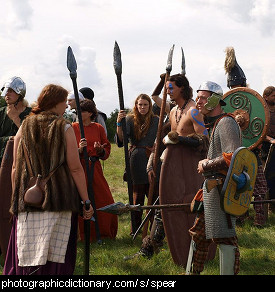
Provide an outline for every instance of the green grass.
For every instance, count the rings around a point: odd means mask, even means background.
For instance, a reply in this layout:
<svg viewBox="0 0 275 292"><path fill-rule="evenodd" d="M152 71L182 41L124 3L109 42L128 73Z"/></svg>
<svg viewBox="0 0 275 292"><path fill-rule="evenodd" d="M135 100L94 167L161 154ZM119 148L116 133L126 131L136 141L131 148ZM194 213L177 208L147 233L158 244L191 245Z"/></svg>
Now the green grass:
<svg viewBox="0 0 275 292"><path fill-rule="evenodd" d="M153 256L150 260L140 257L125 261L124 256L132 255L140 249L141 243L141 235L138 235L134 241L130 235L130 214L124 214L119 217L118 233L115 240L104 239L102 246L95 242L91 243L90 248L90 275L180 275L185 273L183 268L175 265L172 259L166 241L159 254ZM275 275L275 250L274 246L275 230L275 215L271 214L265 227L260 229L253 226L253 221L250 219L246 220L244 226L237 228L237 232L241 257L240 275ZM128 203L127 185L122 179L124 168L124 155L123 148L119 148L113 143L110 158L103 163L103 170L113 195L115 202L119 202ZM219 275L219 256L217 251L215 259L207 263L202 275ZM84 258L83 243L78 241L78 251L75 275L83 275ZM251 207L249 215L254 216L254 211Z"/></svg>

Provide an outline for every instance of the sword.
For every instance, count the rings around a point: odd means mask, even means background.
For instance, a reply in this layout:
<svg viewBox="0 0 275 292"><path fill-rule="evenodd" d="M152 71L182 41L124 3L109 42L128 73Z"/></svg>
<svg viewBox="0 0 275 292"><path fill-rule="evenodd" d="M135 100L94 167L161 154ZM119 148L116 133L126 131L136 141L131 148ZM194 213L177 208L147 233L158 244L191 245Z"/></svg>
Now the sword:
<svg viewBox="0 0 275 292"><path fill-rule="evenodd" d="M67 67L70 72L70 76L72 80L75 98L77 108L77 112L79 123L81 138L85 138L83 123L82 118L78 92L76 78L77 80L77 64L72 50L69 45L67 52ZM84 220L85 240L85 244L84 253L85 255L84 272L85 275L89 275L89 270L90 248L90 220ZM92 189L92 182L89 178L89 161L86 147L83 148L83 153L85 161L88 181L88 194L94 210L96 210L94 195ZM96 212L94 212L95 223L97 236L100 241L100 236L98 223L97 216ZM89 206L85 205L85 209L89 209Z"/></svg>
<svg viewBox="0 0 275 292"><path fill-rule="evenodd" d="M274 144L271 144L269 150L265 165L264 166L263 172L266 173L266 169L271 158L274 147Z"/></svg>
<svg viewBox="0 0 275 292"><path fill-rule="evenodd" d="M135 211L139 211L151 209L179 209L187 207L191 205L191 203L185 203L154 205L139 205L141 204L135 205L125 204L121 202L117 202L112 204L104 206L96 210L100 211L117 215L121 215L130 212ZM271 203L275 203L275 199L270 199L272 200L252 201L251 200L250 204L258 204Z"/></svg>
<svg viewBox="0 0 275 292"><path fill-rule="evenodd" d="M121 125L123 133L123 144L124 148L125 164L127 178L128 196L129 200L129 204L133 205L133 186L131 173L130 169L130 165L128 147L128 140L126 126L126 120L123 118L121 122ZM117 81L119 100L120 110L124 110L124 101L122 83L121 74L122 76L122 69L121 54L120 49L116 41L115 43L114 50L113 54L114 60L113 64L114 66L115 73L117 77ZM135 219L133 214L131 212L131 217L132 227L134 231L136 226L135 223Z"/></svg>
<svg viewBox="0 0 275 292"><path fill-rule="evenodd" d="M153 167L154 173L157 173L157 168L160 154L159 153L161 138L161 134L163 126L163 123L165 111L167 96L167 90L165 89L163 93L163 97L161 107L158 127L156 140L155 145L155 150L153 163ZM169 51L166 69L166 73L164 87L170 75L170 73L172 69L172 60L174 48L174 44ZM150 182L148 197L148 205L152 204L153 197L155 185L155 178L153 178L151 184ZM145 238L147 234L148 230L148 226L149 222L147 220L144 225L142 234L142 238Z"/></svg>
<svg viewBox="0 0 275 292"><path fill-rule="evenodd" d="M137 229L134 235L133 236L133 240L135 239L139 232L141 228L142 228L149 218L150 215L152 211L152 209L150 209L149 212L147 212L146 216L145 216L140 225ZM159 196L155 201L153 205L156 205L159 200Z"/></svg>

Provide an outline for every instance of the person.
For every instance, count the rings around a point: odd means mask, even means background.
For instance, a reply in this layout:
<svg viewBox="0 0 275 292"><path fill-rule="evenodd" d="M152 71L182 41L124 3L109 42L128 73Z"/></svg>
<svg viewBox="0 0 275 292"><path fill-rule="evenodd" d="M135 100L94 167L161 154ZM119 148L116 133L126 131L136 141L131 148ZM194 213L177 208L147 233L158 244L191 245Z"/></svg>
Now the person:
<svg viewBox="0 0 275 292"><path fill-rule="evenodd" d="M105 131L107 137L107 128L105 122L107 119L107 118L106 114L101 111L97 109L98 114L97 115L95 121L96 122L102 125ZM82 94L83 94L84 98L94 101L94 92L91 88L87 87L84 87L79 90Z"/></svg>
<svg viewBox="0 0 275 292"><path fill-rule="evenodd" d="M13 192L10 211L13 215L13 224L3 274L8 275L73 275L76 259L77 229L77 220L78 212L82 209L84 220L91 220L93 209L90 203L85 182L85 175L79 159L77 144L73 128L62 116L67 106L67 99L68 91L59 85L49 84L43 88L37 100L37 106L32 109L32 113L23 121L14 139L14 157L12 169L12 188ZM51 171L55 170L45 186L45 198L40 210L25 204L24 193L30 180L30 175L27 164L26 156L28 156L34 177L41 174L44 179ZM84 204L80 209L80 198Z"/></svg>
<svg viewBox="0 0 275 292"><path fill-rule="evenodd" d="M80 126L78 122L72 124L79 147L79 152L82 165L85 171L87 180L89 179L89 175L87 172L83 151L84 147L87 147L87 153L89 157L89 163L90 171L93 172L92 183L92 188L94 196L95 205L97 209L113 203L114 201L108 184L104 176L100 160L105 160L109 157L111 149L111 145L107 138L103 127L94 121L97 114L95 103L91 100L85 99L80 102L80 106L85 138L81 138ZM118 220L117 215L101 212L97 212L97 217L100 235L101 238L110 238L114 239L116 237L118 226ZM95 224L92 222L90 237L92 242L97 239L96 228ZM79 227L81 240L84 240L84 234L83 219L79 216Z"/></svg>
<svg viewBox="0 0 275 292"><path fill-rule="evenodd" d="M76 122L77 120L77 108L74 91L70 91L68 94L67 101L69 107L69 111L67 108L65 111L64 115L63 115L65 119L69 120L71 122ZM83 94L79 91L78 93L79 99L79 101L84 100L84 98Z"/></svg>
<svg viewBox="0 0 275 292"><path fill-rule="evenodd" d="M239 270L239 255L238 242L235 229L236 217L225 213L220 206L220 196L219 191L222 187L225 175L228 168L228 161L233 152L242 145L242 138L240 129L234 118L225 114L222 108L225 103L222 99L223 92L221 86L211 81L207 81L202 83L197 91L197 95L196 104L198 109L205 117L205 122L209 130L210 136L210 144L206 159L199 161L197 169L199 173L204 175L205 179L203 186L203 201L204 211L199 213L193 226L189 231L195 246L192 261L192 274L200 274L203 270L209 244L213 241L219 244L220 258L220 274L237 274ZM208 189L208 182L213 181L210 179L214 179L216 183L213 188Z"/></svg>
<svg viewBox="0 0 275 292"><path fill-rule="evenodd" d="M171 127L171 132L164 138L163 142L166 148L162 155L163 159L161 168L159 186L160 204L192 203L191 202L198 188L200 188L203 181L201 177L196 171L198 161L206 156L208 141L208 134L204 124L203 117L196 108L191 87L187 78L184 74L176 74L169 77L165 85L166 89L171 101L177 104L172 109L169 115L169 119ZM165 229L165 232L173 260L176 264L185 267L187 262L190 243L191 239L188 230L192 226L195 219L195 215L191 213L188 207L183 210L176 210L162 209L162 217Z"/></svg>
<svg viewBox="0 0 275 292"><path fill-rule="evenodd" d="M237 62L236 57L235 51L233 47L227 47L225 51L226 55L224 66L225 71L227 75L227 85L229 89L233 89L239 87L248 87L247 80L243 70ZM253 192L254 201L261 201L265 199L267 195L268 191L268 187L266 179L263 170L263 165L260 156L261 152L262 144L250 150L257 156L258 165L255 185ZM264 204L254 204L255 214L254 222L254 226L259 227L263 227L266 222L267 218L264 208ZM237 224L241 225L244 223L245 219L249 217L249 210L245 214L237 218Z"/></svg>
<svg viewBox="0 0 275 292"><path fill-rule="evenodd" d="M0 173L0 215L0 253L4 261L5 258L11 229L12 228L10 217L11 217L9 212L11 195L11 182L10 175L13 157L13 136L15 136L21 123L30 112L31 110L25 97L26 93L26 83L19 77L14 76L8 79L3 86L1 95L5 98L6 106L0 107L0 166L1 164Z"/></svg>
<svg viewBox="0 0 275 292"><path fill-rule="evenodd" d="M16 134L21 123L28 114L30 113L31 109L28 105L27 101L24 99L26 92L26 85L24 81L19 77L14 76L8 79L4 84L2 90L1 96L5 97L6 106L0 108L0 163L1 163L5 149L6 144L10 136L14 136Z"/></svg>
<svg viewBox="0 0 275 292"><path fill-rule="evenodd" d="M133 256L129 257L130 258L141 255L150 259L153 255L159 253L160 249L163 245L163 241L165 237L165 233L160 209L156 209L153 213L154 217L151 229L149 235L147 235L143 238L141 247L139 251ZM150 184L155 180L156 185L158 190L159 181L161 166L161 160L157 162L160 164L157 168L157 172L155 174L154 168L155 146L152 152L149 157L146 170L148 175L148 179ZM171 126L169 122L167 122L163 125L160 137L160 142L159 153L161 154L165 150L165 146L163 142L163 138L171 131ZM156 203L156 205L159 201L159 197ZM127 257L124 259L128 259Z"/></svg>
<svg viewBox="0 0 275 292"><path fill-rule="evenodd" d="M264 141L263 140L261 151L263 161L266 163L266 161L270 147L270 146L275 144L275 87L273 86L269 86L264 89L263 94L263 98L265 99L269 109L270 117L270 123L268 131ZM267 183L269 190L269 199L275 199L275 183L274 176L272 176L271 171L266 171L265 175L266 177ZM272 212L274 212L275 211L274 204L270 204L268 209ZM272 155L274 156L274 151L273 149Z"/></svg>
<svg viewBox="0 0 275 292"><path fill-rule="evenodd" d="M133 185L133 203L143 205L146 195L148 198L149 187L148 174L147 176L146 168L149 156L152 151L154 143L156 138L158 127L159 118L152 113L152 103L150 97L146 94L141 93L135 100L134 105L131 113L127 115L125 110L120 110L117 117L117 126L115 140L118 147L123 147L123 133L121 125L122 118L126 118L127 137L131 145L129 148L130 168ZM142 221L142 211L135 211L133 215L134 217L134 226L131 226L131 233L134 234ZM158 192L154 192L153 200L158 196Z"/></svg>

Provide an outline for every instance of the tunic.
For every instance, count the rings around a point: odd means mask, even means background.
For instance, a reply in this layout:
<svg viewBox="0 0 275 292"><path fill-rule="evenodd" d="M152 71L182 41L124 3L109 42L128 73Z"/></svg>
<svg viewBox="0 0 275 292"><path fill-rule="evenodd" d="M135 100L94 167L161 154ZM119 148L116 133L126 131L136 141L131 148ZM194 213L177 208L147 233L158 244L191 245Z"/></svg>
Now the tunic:
<svg viewBox="0 0 275 292"><path fill-rule="evenodd" d="M108 184L104 176L100 160L96 160L94 164L94 172L92 184L95 202L96 209L103 207L110 204L115 203L113 198ZM102 144L106 143L105 152L104 156L99 159L105 160L109 157L111 149L111 145L106 136L105 130L100 124L96 123L92 123L89 125L84 127L84 134L87 141L87 152L89 157L93 157L97 156L96 151L94 147L94 142L99 142ZM118 220L117 215L107 213L98 211L97 216L100 234L101 238L115 238L117 233L118 225ZM73 123L72 125L76 135L78 145L81 138L80 132L79 123ZM81 240L84 240L84 225L82 217L79 217L79 225ZM91 241L96 240L96 234L95 223L91 220ZM86 166L85 161L83 155L81 155L81 162L83 166L87 180ZM91 168L91 161L90 166Z"/></svg>
<svg viewBox="0 0 275 292"><path fill-rule="evenodd" d="M11 197L11 179L10 174L13 161L13 142L10 141L11 145L9 151L4 150L8 150L6 146L10 136L15 136L18 130L18 128L11 119L7 116L7 107L5 106L0 108L0 163L1 167L0 172L0 228L0 248L3 255L5 257L12 225L10 219L11 215L9 212ZM21 122L30 112L32 108L26 107L24 111L19 115ZM5 159L2 158L5 156Z"/></svg>
<svg viewBox="0 0 275 292"><path fill-rule="evenodd" d="M134 148L130 155L130 167L132 179L134 185L141 184L149 184L148 177L146 169L149 156L146 153L146 149L141 147L149 147L149 148L153 147L156 138L158 127L158 123L159 119L156 115L152 119L151 124L146 135L140 141L136 141L134 134L134 125L133 120L131 116L126 116L126 122L127 134L130 144L138 147ZM116 135L116 142L119 148L123 146L123 142L119 141Z"/></svg>
<svg viewBox="0 0 275 292"><path fill-rule="evenodd" d="M159 190L160 188L160 204L175 204L190 203L199 189L201 188L203 181L203 177L197 171L198 162L206 157L206 152L200 152L195 148L180 144L175 145L167 145L165 157L161 169ZM190 207L188 205L183 209L162 209L162 215L165 232L172 257L175 264L185 267L187 262L191 239L188 230L193 226L196 215L190 212Z"/></svg>
<svg viewBox="0 0 275 292"><path fill-rule="evenodd" d="M205 225L206 237L207 239L218 238L225 238L232 237L236 236L235 227L236 217L230 215L233 228L228 228L226 213L221 209L220 204L220 196L217 188L216 187L208 193L206 189L206 183L204 183L203 188L204 214L205 212ZM235 120L231 117L223 117L218 123L211 138L208 152L207 157L209 159L213 159L222 155L223 152L228 153L234 152L237 148L241 147L241 136L240 129L238 125Z"/></svg>
<svg viewBox="0 0 275 292"><path fill-rule="evenodd" d="M0 164L1 164L2 159L5 149L6 144L10 136L15 136L18 130L18 128L14 122L8 117L7 112L7 106L0 108ZM19 117L21 121L31 112L31 108L30 107L26 107L24 111L20 113Z"/></svg>

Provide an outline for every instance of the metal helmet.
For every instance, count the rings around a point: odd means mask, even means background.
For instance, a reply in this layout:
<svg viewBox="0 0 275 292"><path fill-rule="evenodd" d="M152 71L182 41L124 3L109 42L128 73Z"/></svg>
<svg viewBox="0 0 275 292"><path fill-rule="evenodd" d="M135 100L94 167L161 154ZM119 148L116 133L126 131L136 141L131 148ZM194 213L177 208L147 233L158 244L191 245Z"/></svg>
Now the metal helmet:
<svg viewBox="0 0 275 292"><path fill-rule="evenodd" d="M214 82L210 81L204 81L199 87L197 91L208 91L212 93L212 95L208 97L207 102L204 107L208 110L210 111L214 109L219 103L223 106L227 104L222 100L223 95L223 91L221 87L221 86Z"/></svg>
<svg viewBox="0 0 275 292"><path fill-rule="evenodd" d="M235 51L233 47L227 47L225 50L226 54L224 66L225 71L227 75L227 84L228 88L233 88L231 87L237 86L246 87L246 77L242 69L237 62L236 57Z"/></svg>
<svg viewBox="0 0 275 292"><path fill-rule="evenodd" d="M26 93L26 85L24 81L19 77L14 76L6 81L3 86L1 96L6 96L8 89L10 88L16 92L18 94L24 98Z"/></svg>

